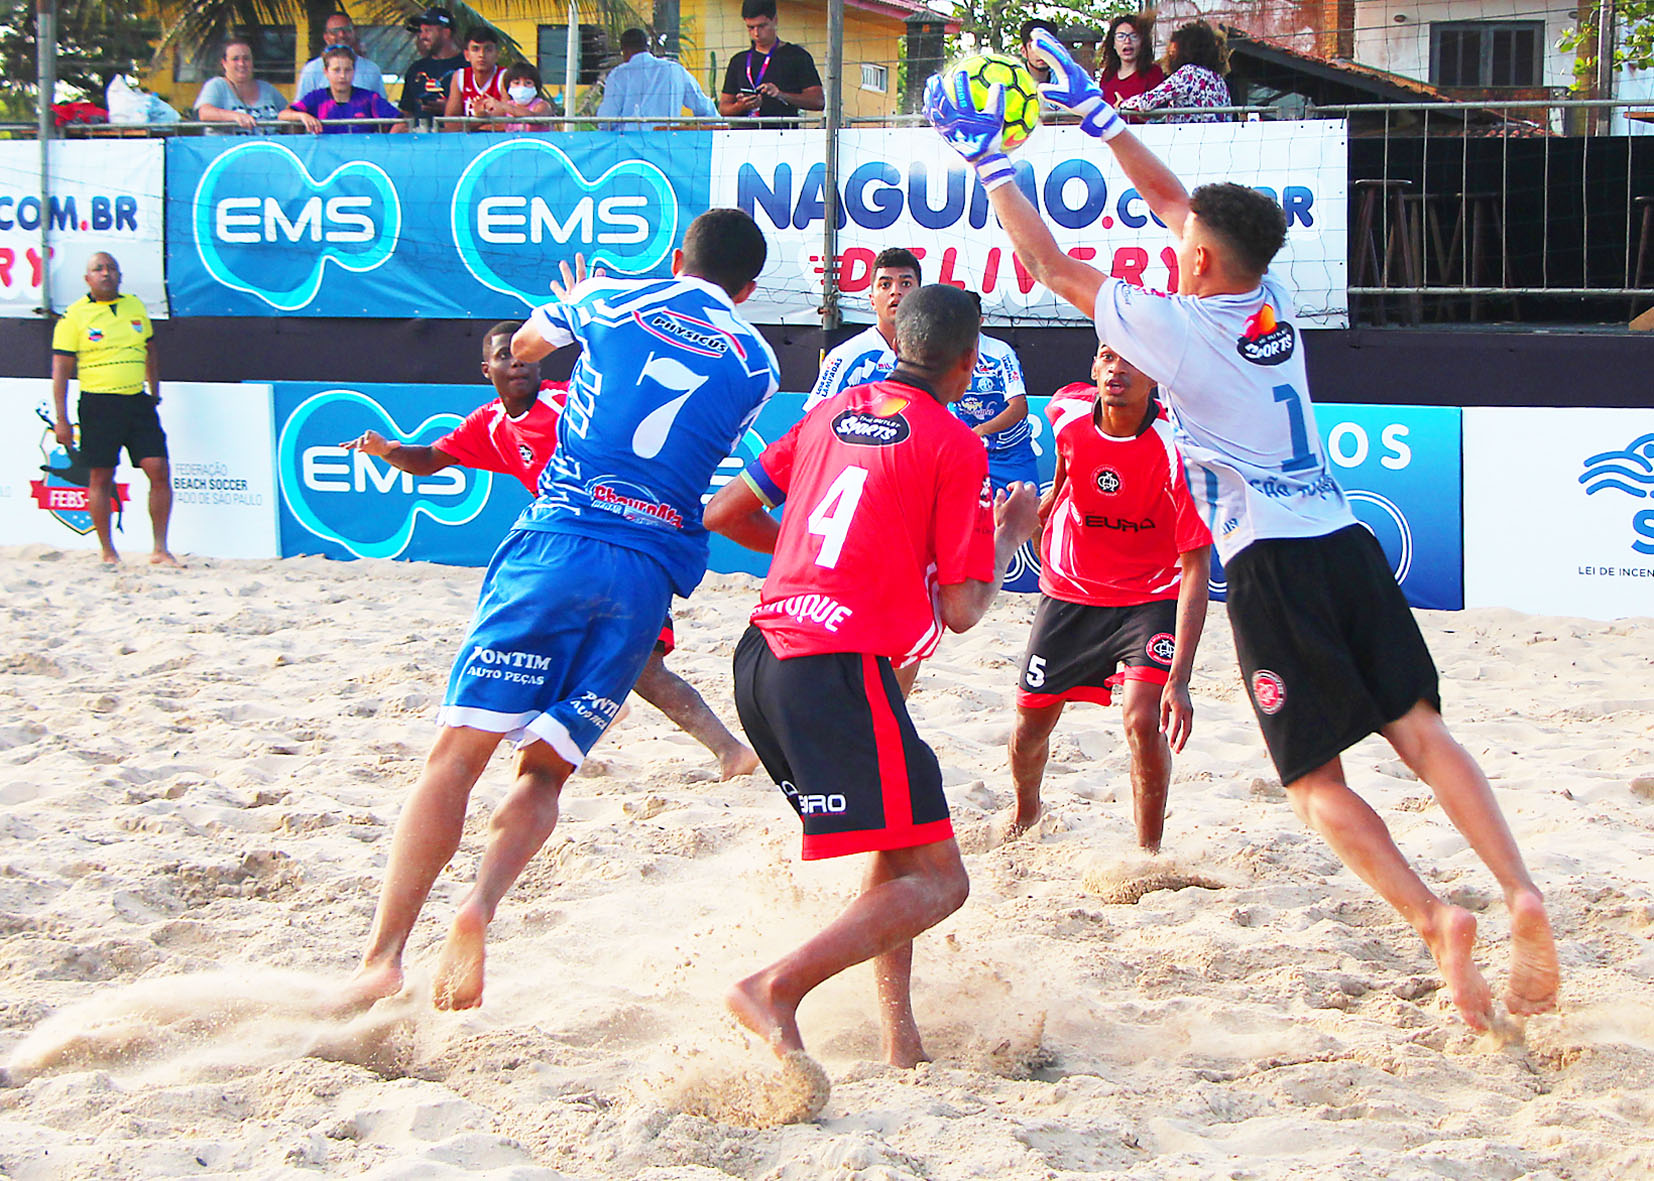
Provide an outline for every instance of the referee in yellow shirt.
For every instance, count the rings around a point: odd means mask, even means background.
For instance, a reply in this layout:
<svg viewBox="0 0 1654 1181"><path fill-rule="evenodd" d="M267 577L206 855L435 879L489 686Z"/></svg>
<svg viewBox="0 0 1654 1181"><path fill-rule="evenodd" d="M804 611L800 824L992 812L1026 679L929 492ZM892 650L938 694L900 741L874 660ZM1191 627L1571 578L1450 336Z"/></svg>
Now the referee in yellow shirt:
<svg viewBox="0 0 1654 1181"><path fill-rule="evenodd" d="M157 359L150 342L153 330L146 308L136 296L119 294L121 271L113 256L101 252L91 255L85 275L90 294L70 306L54 328L52 379L56 417L54 431L57 441L68 449L75 441L67 409L68 381L78 375L81 387L79 400L80 454L90 470L88 505L105 563L120 562L111 540L111 506L115 470L122 447L150 480L149 505L154 541L151 563L178 566L166 543L172 498L166 439L156 410L161 400Z"/></svg>

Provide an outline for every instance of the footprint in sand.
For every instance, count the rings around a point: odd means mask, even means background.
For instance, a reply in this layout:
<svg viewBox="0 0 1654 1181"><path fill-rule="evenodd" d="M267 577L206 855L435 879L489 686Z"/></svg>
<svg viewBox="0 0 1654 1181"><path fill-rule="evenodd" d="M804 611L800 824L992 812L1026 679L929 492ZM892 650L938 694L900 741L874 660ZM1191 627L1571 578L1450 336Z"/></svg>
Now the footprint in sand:
<svg viewBox="0 0 1654 1181"><path fill-rule="evenodd" d="M1134 905L1147 895L1156 891L1195 888L1216 890L1224 888L1222 883L1210 877L1171 866L1140 868L1106 865L1089 868L1082 879L1085 889L1110 905Z"/></svg>

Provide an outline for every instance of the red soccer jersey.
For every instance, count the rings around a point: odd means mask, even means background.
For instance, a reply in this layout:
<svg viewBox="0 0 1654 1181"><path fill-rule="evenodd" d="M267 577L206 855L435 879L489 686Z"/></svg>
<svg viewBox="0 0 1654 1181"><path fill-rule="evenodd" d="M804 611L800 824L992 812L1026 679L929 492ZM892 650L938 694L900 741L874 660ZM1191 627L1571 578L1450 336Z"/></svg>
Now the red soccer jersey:
<svg viewBox="0 0 1654 1181"><path fill-rule="evenodd" d="M433 445L462 466L514 476L533 494L537 493L539 476L556 448L556 431L567 389L567 382L547 382L542 385L539 398L526 414L515 420L509 417L502 402L496 399L474 410L451 432Z"/></svg>
<svg viewBox="0 0 1654 1181"><path fill-rule="evenodd" d="M1039 588L1047 595L1067 602L1104 606L1125 606L1178 597L1181 575L1180 554L1211 544L1210 535L1189 494L1169 422L1158 414L1136 437L1118 438L1103 433L1094 419L1095 387L1077 383L1056 392L1046 409L1068 477L1046 524L1041 547L1042 569Z"/></svg>
<svg viewBox="0 0 1654 1181"><path fill-rule="evenodd" d="M743 476L768 506L790 501L759 604L751 616L778 658L845 652L887 656L899 665L927 656L941 639L939 586L994 579L994 524L986 452L980 439L929 393L904 381L888 380L847 390L822 402L749 466Z"/></svg>

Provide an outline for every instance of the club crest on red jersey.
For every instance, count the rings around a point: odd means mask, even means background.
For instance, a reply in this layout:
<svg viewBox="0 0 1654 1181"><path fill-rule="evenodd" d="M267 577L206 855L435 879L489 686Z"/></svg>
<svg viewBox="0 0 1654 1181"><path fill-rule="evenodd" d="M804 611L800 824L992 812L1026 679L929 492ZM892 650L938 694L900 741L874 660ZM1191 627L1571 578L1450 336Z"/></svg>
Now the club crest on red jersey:
<svg viewBox="0 0 1654 1181"><path fill-rule="evenodd" d="M1111 468L1104 467L1098 469L1094 475L1094 481L1098 491L1104 494L1111 495L1119 492L1123 486L1123 482L1118 472Z"/></svg>
<svg viewBox="0 0 1654 1181"><path fill-rule="evenodd" d="M1250 686L1254 702L1261 712L1271 716L1278 713L1286 704L1286 690L1282 678L1272 670L1262 669L1253 674Z"/></svg>
<svg viewBox="0 0 1654 1181"><path fill-rule="evenodd" d="M1237 342L1237 352L1245 359L1254 363L1271 366L1281 364L1294 354L1296 341L1295 332L1291 324L1277 321L1273 307L1266 302L1256 314L1247 320L1243 334Z"/></svg>

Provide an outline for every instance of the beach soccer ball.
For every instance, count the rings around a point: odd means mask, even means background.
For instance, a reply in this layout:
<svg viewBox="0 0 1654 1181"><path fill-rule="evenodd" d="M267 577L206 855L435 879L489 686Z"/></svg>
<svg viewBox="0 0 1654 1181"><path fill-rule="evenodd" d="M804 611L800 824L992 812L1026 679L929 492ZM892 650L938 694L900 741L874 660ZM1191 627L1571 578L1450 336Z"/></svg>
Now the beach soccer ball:
<svg viewBox="0 0 1654 1181"><path fill-rule="evenodd" d="M979 110L987 104L991 88L997 83L1005 88L1002 147L1005 152L1013 151L1025 142L1040 123L1040 102L1035 79L1024 63L1006 54L986 53L965 58L954 64L949 70L962 70L968 78L973 101Z"/></svg>

